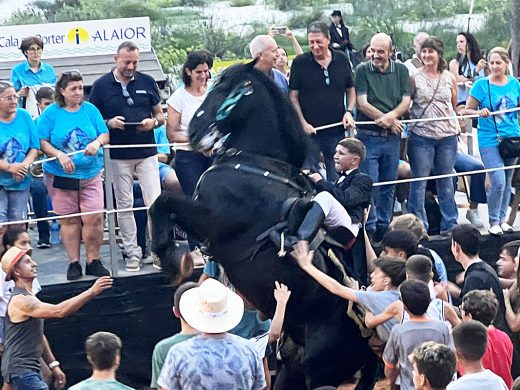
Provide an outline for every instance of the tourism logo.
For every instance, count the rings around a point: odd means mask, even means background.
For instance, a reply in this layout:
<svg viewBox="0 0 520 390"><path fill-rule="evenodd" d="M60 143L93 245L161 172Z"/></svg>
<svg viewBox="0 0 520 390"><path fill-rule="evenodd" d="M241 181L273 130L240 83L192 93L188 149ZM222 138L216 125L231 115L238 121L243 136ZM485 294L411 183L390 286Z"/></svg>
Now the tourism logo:
<svg viewBox="0 0 520 390"><path fill-rule="evenodd" d="M82 27L75 27L69 31L66 36L67 42L73 44L79 45L79 44L88 42L90 38L90 36L87 30Z"/></svg>

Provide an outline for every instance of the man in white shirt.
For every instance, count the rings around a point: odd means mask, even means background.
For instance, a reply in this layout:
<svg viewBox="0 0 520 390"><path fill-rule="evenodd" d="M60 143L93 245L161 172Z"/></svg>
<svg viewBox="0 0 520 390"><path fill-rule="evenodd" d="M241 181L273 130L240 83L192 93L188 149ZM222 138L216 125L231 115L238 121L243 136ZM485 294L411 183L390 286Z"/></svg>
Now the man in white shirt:
<svg viewBox="0 0 520 390"><path fill-rule="evenodd" d="M421 58L421 45L426 39L430 37L429 33L423 32L418 32L415 36L413 41L413 45L415 52L411 58L404 62L404 65L408 68L410 77L411 76L415 75L423 64Z"/></svg>

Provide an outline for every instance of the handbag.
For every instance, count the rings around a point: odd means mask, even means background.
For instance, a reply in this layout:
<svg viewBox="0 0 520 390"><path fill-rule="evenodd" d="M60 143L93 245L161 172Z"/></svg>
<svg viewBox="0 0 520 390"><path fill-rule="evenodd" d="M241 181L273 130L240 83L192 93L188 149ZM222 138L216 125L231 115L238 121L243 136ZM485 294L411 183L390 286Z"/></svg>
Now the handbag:
<svg viewBox="0 0 520 390"><path fill-rule="evenodd" d="M492 115L496 133L497 133L497 137L499 142L499 154L503 159L508 158L515 158L520 157L520 137L510 137L502 138L499 136L498 129L495 116ZM488 93L490 104L490 110L493 111L493 107L491 98L490 87L490 83L488 79Z"/></svg>
<svg viewBox="0 0 520 390"><path fill-rule="evenodd" d="M80 189L80 179L66 177L58 176L54 176L53 183L53 187L57 189L73 191L79 191Z"/></svg>

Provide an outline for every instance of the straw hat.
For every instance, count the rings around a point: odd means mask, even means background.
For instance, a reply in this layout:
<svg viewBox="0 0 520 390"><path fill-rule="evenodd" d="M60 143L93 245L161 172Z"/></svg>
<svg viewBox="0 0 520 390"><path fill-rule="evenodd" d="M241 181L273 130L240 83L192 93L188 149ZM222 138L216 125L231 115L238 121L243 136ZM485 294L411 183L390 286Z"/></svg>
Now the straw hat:
<svg viewBox="0 0 520 390"><path fill-rule="evenodd" d="M17 263L20 261L27 252L15 246L13 246L4 253L1 260L1 266L6 275L5 280L9 282L12 278L12 272Z"/></svg>
<svg viewBox="0 0 520 390"><path fill-rule="evenodd" d="M226 287L221 283L214 279L206 279L199 287L193 288L187 291L181 296L179 308L181 314L184 320L191 326L201 332L213 334L226 332L234 328L241 321L244 310L244 303L240 296Z"/></svg>

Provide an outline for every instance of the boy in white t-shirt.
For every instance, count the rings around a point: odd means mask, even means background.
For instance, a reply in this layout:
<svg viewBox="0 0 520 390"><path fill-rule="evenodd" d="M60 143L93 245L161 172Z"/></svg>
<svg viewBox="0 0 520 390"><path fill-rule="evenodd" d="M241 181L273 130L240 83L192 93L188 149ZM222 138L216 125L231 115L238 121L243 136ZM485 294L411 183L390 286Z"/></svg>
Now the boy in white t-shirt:
<svg viewBox="0 0 520 390"><path fill-rule="evenodd" d="M473 320L469 320L463 322L454 329L452 334L456 350L457 360L464 366L465 375L460 378L456 381L447 386L447 390L507 390L508 388L503 379L491 371L484 368L482 363L482 359L486 351L488 339L487 333L487 329L482 323Z"/></svg>

